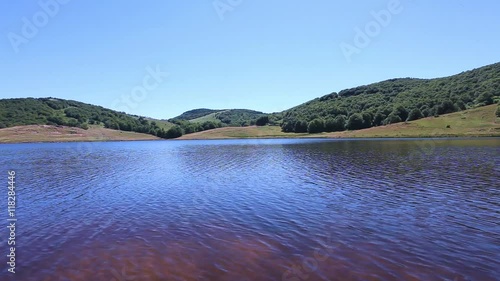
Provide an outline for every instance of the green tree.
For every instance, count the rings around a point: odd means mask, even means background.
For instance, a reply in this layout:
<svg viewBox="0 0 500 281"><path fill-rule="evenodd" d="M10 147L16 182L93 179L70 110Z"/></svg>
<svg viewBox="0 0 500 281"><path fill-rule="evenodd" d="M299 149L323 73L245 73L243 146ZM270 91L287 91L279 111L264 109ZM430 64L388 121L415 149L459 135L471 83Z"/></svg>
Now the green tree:
<svg viewBox="0 0 500 281"><path fill-rule="evenodd" d="M120 130L127 131L132 131L132 124L124 121L121 121L118 123Z"/></svg>
<svg viewBox="0 0 500 281"><path fill-rule="evenodd" d="M80 123L76 119L72 118L68 118L64 123L63 125L71 127L79 127ZM118 129L120 128L115 128Z"/></svg>
<svg viewBox="0 0 500 281"><path fill-rule="evenodd" d="M382 113L383 112L378 111L375 115L373 120L373 124L374 126L378 126L382 125L384 120L386 117L387 116Z"/></svg>
<svg viewBox="0 0 500 281"><path fill-rule="evenodd" d="M166 131L162 128L157 131L157 136L161 138L167 138Z"/></svg>
<svg viewBox="0 0 500 281"><path fill-rule="evenodd" d="M347 122L347 126L346 126L348 130L356 130L363 129L364 127L364 123L363 116L359 113L355 113L350 116Z"/></svg>
<svg viewBox="0 0 500 281"><path fill-rule="evenodd" d="M346 128L346 120L347 120L345 115L339 115L335 117L334 122L334 130L332 131L344 131Z"/></svg>
<svg viewBox="0 0 500 281"><path fill-rule="evenodd" d="M432 116L431 111L428 106L424 106L420 108L421 112L424 117L427 117Z"/></svg>
<svg viewBox="0 0 500 281"><path fill-rule="evenodd" d="M308 129L308 123L306 121L302 120L297 120L294 127L294 132L297 133L306 133Z"/></svg>
<svg viewBox="0 0 500 281"><path fill-rule="evenodd" d="M259 126L264 126L268 124L269 122L269 117L267 116L263 116L259 117L256 121L256 125Z"/></svg>
<svg viewBox="0 0 500 281"><path fill-rule="evenodd" d="M371 113L367 112L362 112L363 122L363 126L364 128L368 128L372 126L373 115Z"/></svg>
<svg viewBox="0 0 500 281"><path fill-rule="evenodd" d="M323 119L318 118L316 119L315 119L309 123L307 128L307 132L311 134L314 133L318 133L323 132L325 128Z"/></svg>
<svg viewBox="0 0 500 281"><path fill-rule="evenodd" d="M427 108L428 109L424 109L422 112L423 116L425 117L429 117L433 115L431 112L431 110Z"/></svg>
<svg viewBox="0 0 500 281"><path fill-rule="evenodd" d="M171 139L181 137L183 134L182 128L178 125L175 126L171 128L167 131L165 136L167 139Z"/></svg>
<svg viewBox="0 0 500 281"><path fill-rule="evenodd" d="M289 133L294 132L295 128L295 121L284 121L281 126L281 130L286 133Z"/></svg>
<svg viewBox="0 0 500 281"><path fill-rule="evenodd" d="M398 115L393 112L394 113L389 114L387 118L384 120L384 124L386 125L391 124L402 122L402 120L399 115Z"/></svg>
<svg viewBox="0 0 500 281"><path fill-rule="evenodd" d="M216 124L212 121L206 121L202 124L203 130L208 130L217 128Z"/></svg>
<svg viewBox="0 0 500 281"><path fill-rule="evenodd" d="M334 132L335 130L335 119L331 117L329 117L325 120L324 124L324 128L325 132Z"/></svg>
<svg viewBox="0 0 500 281"><path fill-rule="evenodd" d="M406 121L411 121L423 118L423 114L422 113L418 108L415 108L411 110Z"/></svg>
<svg viewBox="0 0 500 281"><path fill-rule="evenodd" d="M438 107L437 110L437 114L445 114L455 112L456 110L455 106L452 101L448 100L444 100Z"/></svg>
<svg viewBox="0 0 500 281"><path fill-rule="evenodd" d="M109 119L104 122L104 127L107 128L111 129L118 130L120 129L118 123L112 120Z"/></svg>
<svg viewBox="0 0 500 281"><path fill-rule="evenodd" d="M47 121L51 122L57 125L62 125L64 124L64 120L59 116L51 116L47 118Z"/></svg>
<svg viewBox="0 0 500 281"><path fill-rule="evenodd" d="M395 115L400 116L398 117L402 120L406 120L408 118L408 114L409 114L405 107L401 105L397 105L392 112Z"/></svg>
<svg viewBox="0 0 500 281"><path fill-rule="evenodd" d="M493 95L489 92L484 92L480 94L476 100L476 104L479 105L489 105L494 103L493 99Z"/></svg>
<svg viewBox="0 0 500 281"><path fill-rule="evenodd" d="M190 125L183 126L184 132L186 134L190 134L196 132L195 129L195 127L193 125L189 124Z"/></svg>
<svg viewBox="0 0 500 281"><path fill-rule="evenodd" d="M454 105L456 109L457 108L459 110L464 110L466 109L466 105L465 104L462 100L458 100Z"/></svg>

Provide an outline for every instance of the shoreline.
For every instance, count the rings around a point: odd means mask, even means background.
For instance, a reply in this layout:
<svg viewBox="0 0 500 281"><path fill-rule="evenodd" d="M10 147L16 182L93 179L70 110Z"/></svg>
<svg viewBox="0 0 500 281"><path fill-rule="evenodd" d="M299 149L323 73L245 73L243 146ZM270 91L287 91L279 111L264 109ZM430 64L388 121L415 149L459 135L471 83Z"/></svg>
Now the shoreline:
<svg viewBox="0 0 500 281"><path fill-rule="evenodd" d="M36 141L4 141L0 142L0 145L19 144L44 144L67 143L96 143L119 142L142 142L151 141L155 142L162 141L191 141L224 140L263 140L284 139L282 140L291 139L306 139L329 140L384 140L401 140L434 139L448 140L459 139L500 139L500 134L494 134L490 135L445 135L433 136L429 135L421 136L348 136L323 136L319 135L301 136L291 136L287 137L280 136L270 137L272 136L260 137L230 137L208 138L193 138L185 139L181 138L173 139L124 139L84 140L58 140Z"/></svg>
<svg viewBox="0 0 500 281"><path fill-rule="evenodd" d="M47 141L31 141L9 142L0 142L0 145L17 144L46 144L65 143L97 143L118 142L136 142L157 141L167 141L164 139L149 139L151 140L145 139L134 140L120 139L116 139L114 140L69 140L65 141L61 140Z"/></svg>
<svg viewBox="0 0 500 281"><path fill-rule="evenodd" d="M264 140L273 139L322 139L327 140L332 139L360 139L358 140L367 139L468 139L491 138L500 138L500 135L466 135L462 136L456 135L450 135L448 136L392 136L381 136L359 137L353 136L339 137L317 136L303 137L299 136L295 137L250 137L234 138L230 137L224 138L200 138L178 139L172 139L172 141L190 141L213 140L245 140L260 139Z"/></svg>

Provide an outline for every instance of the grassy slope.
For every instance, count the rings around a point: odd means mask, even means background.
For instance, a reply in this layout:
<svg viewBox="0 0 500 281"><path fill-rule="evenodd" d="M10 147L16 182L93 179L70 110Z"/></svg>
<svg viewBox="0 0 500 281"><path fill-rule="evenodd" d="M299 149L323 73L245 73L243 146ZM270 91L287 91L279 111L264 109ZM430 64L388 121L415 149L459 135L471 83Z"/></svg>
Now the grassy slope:
<svg viewBox="0 0 500 281"><path fill-rule="evenodd" d="M149 121L153 121L157 123L158 127L164 129L166 131L172 127L174 126L174 124L169 122L166 120L162 120L151 118L145 118Z"/></svg>
<svg viewBox="0 0 500 281"><path fill-rule="evenodd" d="M363 138L374 137L444 137L451 136L455 137L480 136L500 136L500 121L495 116L496 104L440 116L436 118L432 117L422 119L406 123L400 123L384 126L377 127L356 131L314 134L307 134L285 133L281 132L281 128L277 126L254 127L238 127L220 128L182 136L180 139L216 139L239 138L275 138L298 137L330 137L355 138L359 137ZM451 128L446 128L448 124Z"/></svg>
<svg viewBox="0 0 500 281"><path fill-rule="evenodd" d="M172 119L180 119L188 121L192 123L203 123L208 121L215 122L224 122L226 119L226 124L239 125L245 121L248 123L255 120L259 117L265 114L261 112L252 110L244 109L229 109L221 110L199 109L186 112L179 116ZM185 117L196 116L198 117L188 119L186 118L182 119L183 115ZM201 113L206 111L211 111L207 114L203 115ZM196 114L191 113L195 112Z"/></svg>
<svg viewBox="0 0 500 281"><path fill-rule="evenodd" d="M224 110L211 109L203 108L197 108L199 109L195 109L187 111L178 116L170 119L190 120L195 119L214 113L219 112Z"/></svg>
<svg viewBox="0 0 500 281"><path fill-rule="evenodd" d="M84 141L103 141L146 140L159 140L159 138L151 135L131 132L127 132L107 129L97 126L93 126L87 130L84 130L80 128L59 126L39 125L30 125L26 126L20 126L2 129L0 129L0 143L17 143L40 142L61 142Z"/></svg>
<svg viewBox="0 0 500 281"><path fill-rule="evenodd" d="M220 139L243 138L283 138L304 137L311 136L306 133L298 134L300 133L285 133L281 132L281 128L278 126L265 126L261 127L253 126L247 127L227 127L214 129L195 133L191 134L184 135L177 139Z"/></svg>
<svg viewBox="0 0 500 281"><path fill-rule="evenodd" d="M207 115L205 115L201 117L189 120L189 122L196 123L202 123L207 121L211 121L215 122L220 121L220 120L216 118L216 114L223 111L219 111L217 112L211 113Z"/></svg>

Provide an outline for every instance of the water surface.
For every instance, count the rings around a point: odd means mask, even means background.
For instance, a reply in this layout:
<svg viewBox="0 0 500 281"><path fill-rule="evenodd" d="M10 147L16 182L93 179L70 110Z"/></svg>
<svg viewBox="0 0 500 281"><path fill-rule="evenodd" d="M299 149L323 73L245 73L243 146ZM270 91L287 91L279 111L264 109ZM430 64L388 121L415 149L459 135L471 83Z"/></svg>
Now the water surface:
<svg viewBox="0 0 500 281"><path fill-rule="evenodd" d="M17 174L18 214L17 243L18 263L15 279L2 268L1 280L147 280L482 280L497 280L500 256L500 139L435 140L249 140L18 144L0 145L0 166L7 184L7 169L14 169ZM6 229L2 226L0 233L1 264L6 265Z"/></svg>

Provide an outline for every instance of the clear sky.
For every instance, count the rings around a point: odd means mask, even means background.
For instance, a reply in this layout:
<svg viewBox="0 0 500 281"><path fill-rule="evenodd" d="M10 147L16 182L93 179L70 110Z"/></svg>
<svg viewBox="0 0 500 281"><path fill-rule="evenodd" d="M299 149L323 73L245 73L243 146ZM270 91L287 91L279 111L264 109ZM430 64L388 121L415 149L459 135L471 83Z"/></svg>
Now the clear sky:
<svg viewBox="0 0 500 281"><path fill-rule="evenodd" d="M466 1L402 0L340 1L326 0L304 1L278 0L149 0L145 1L97 0L41 0L37 1L0 1L0 98L27 97L55 97L71 99L157 118L170 118L193 108L245 108L268 112L280 111L334 91L397 77L428 78L446 76L500 61L500 2L495 0Z"/></svg>

